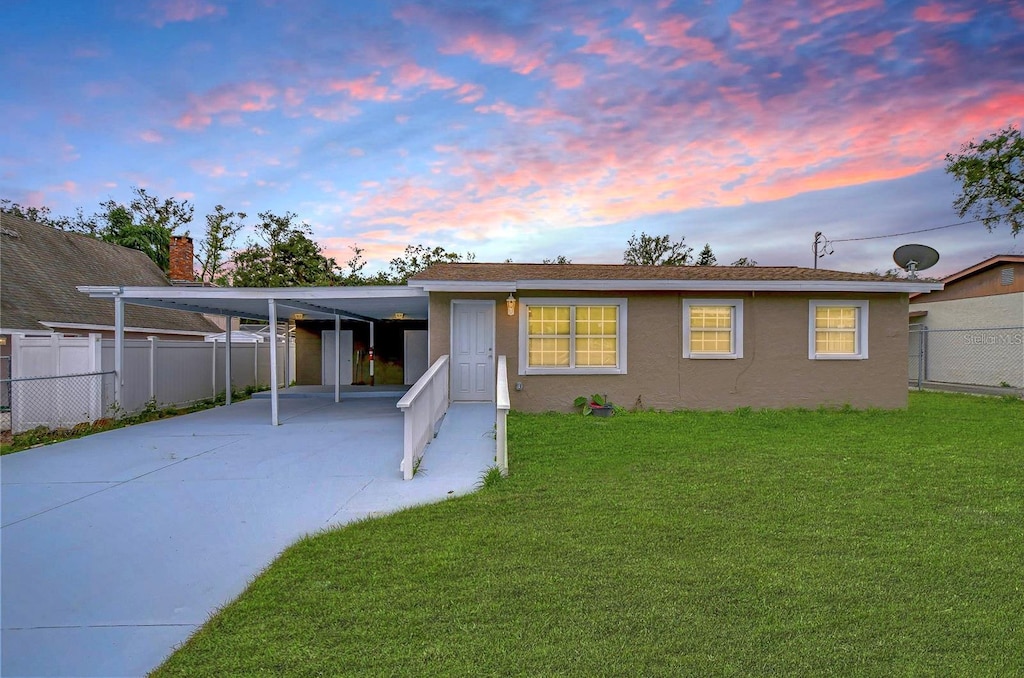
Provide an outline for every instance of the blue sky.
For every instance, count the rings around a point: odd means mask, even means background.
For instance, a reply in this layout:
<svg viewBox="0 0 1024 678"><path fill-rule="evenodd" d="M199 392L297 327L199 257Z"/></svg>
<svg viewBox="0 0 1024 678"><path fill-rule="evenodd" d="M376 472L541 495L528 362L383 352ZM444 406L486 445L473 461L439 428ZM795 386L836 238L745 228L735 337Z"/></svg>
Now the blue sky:
<svg viewBox="0 0 1024 678"><path fill-rule="evenodd" d="M945 154L1023 118L1024 107L1024 9L1019 3L852 0L733 2L354 2L249 0L12 1L0 11L3 141L0 151L0 196L70 215L79 206L92 213L107 198L128 201L132 185L195 203L194 237L215 204L250 213L291 211L310 224L327 253L343 263L357 243L376 267L415 242L475 254L479 261L536 261L564 254L574 261L618 263L631 232L683 236L697 250L710 242L721 264L746 255L765 265L812 265L811 242L818 229L833 241L909 231L961 222L951 207L958 186L942 171ZM859 271L890 268L892 249L908 241L930 244L943 253L935 274L949 274L995 253L1024 251L1024 239L971 224L918 235L837 243L822 267Z"/></svg>

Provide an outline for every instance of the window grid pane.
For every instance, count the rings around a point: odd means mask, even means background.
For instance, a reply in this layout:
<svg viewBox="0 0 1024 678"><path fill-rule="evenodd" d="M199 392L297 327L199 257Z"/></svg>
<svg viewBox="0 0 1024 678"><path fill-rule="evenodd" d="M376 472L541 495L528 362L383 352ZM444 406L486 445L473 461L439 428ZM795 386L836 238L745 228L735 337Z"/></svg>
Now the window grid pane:
<svg viewBox="0 0 1024 678"><path fill-rule="evenodd" d="M733 306L690 306L690 352L695 353L719 353L726 354L733 353Z"/></svg>
<svg viewBox="0 0 1024 678"><path fill-rule="evenodd" d="M548 306L530 305L527 310L527 354L529 367L618 367L618 306Z"/></svg>
<svg viewBox="0 0 1024 678"><path fill-rule="evenodd" d="M617 367L617 316L618 308L614 306L578 306L575 315L575 365L582 367Z"/></svg>
<svg viewBox="0 0 1024 678"><path fill-rule="evenodd" d="M815 352L821 354L847 354L852 355L857 353L857 337L858 307L832 307L818 306L815 310Z"/></svg>

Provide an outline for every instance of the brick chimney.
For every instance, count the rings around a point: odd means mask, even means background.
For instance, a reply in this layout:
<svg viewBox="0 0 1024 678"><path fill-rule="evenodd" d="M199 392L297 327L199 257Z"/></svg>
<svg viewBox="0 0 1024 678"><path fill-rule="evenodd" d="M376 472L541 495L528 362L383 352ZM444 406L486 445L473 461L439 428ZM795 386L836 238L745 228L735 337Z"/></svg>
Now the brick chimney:
<svg viewBox="0 0 1024 678"><path fill-rule="evenodd" d="M173 282L180 281L193 282L195 278L193 263L193 240L187 236L171 236L169 252L169 269L168 278Z"/></svg>

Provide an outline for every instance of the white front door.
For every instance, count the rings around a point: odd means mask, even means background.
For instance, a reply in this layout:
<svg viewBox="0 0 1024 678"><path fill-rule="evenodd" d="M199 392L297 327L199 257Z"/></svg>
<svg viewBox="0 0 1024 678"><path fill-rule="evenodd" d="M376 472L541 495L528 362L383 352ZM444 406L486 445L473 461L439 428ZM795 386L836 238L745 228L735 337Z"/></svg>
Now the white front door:
<svg viewBox="0 0 1024 678"><path fill-rule="evenodd" d="M335 343L334 330L323 330L322 335L322 385L335 385ZM341 357L340 368L340 385L351 385L353 371L352 366L353 344L353 334L351 330L341 330L340 337L340 353Z"/></svg>
<svg viewBox="0 0 1024 678"><path fill-rule="evenodd" d="M452 309L450 394L453 401L493 401L495 385L494 351L495 331L495 305L493 301L452 301Z"/></svg>

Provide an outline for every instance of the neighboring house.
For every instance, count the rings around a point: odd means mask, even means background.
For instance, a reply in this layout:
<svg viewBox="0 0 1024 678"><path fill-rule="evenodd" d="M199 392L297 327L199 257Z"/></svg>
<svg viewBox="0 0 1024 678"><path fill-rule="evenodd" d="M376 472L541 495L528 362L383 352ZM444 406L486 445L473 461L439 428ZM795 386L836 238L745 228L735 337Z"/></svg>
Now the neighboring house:
<svg viewBox="0 0 1024 678"><path fill-rule="evenodd" d="M507 355L512 408L523 411L568 411L576 396L600 393L624 407L720 409L837 406L900 408L907 405L908 294L942 289L941 284L910 280L893 280L874 275L789 267L637 267L617 265L495 264L438 264L413 277L408 284L429 292L429 360L450 354L451 400L493 400L495 355Z"/></svg>
<svg viewBox="0 0 1024 678"><path fill-rule="evenodd" d="M76 290L80 285L170 286L168 277L142 252L101 241L85 235L67 232L4 213L0 217L0 333L7 348L10 334L46 334L85 335L96 333L112 338L114 329L114 304L108 299L89 298ZM125 337L130 338L145 338L149 336L180 340L202 340L209 333L221 330L199 314L185 311L131 305L125 309Z"/></svg>
<svg viewBox="0 0 1024 678"><path fill-rule="evenodd" d="M922 379L928 381L996 386L1008 384L1018 388L1024 387L1024 255L1003 254L992 257L943 279L944 289L927 295L911 294L909 318L919 342L911 342L911 356L920 354L923 372Z"/></svg>

